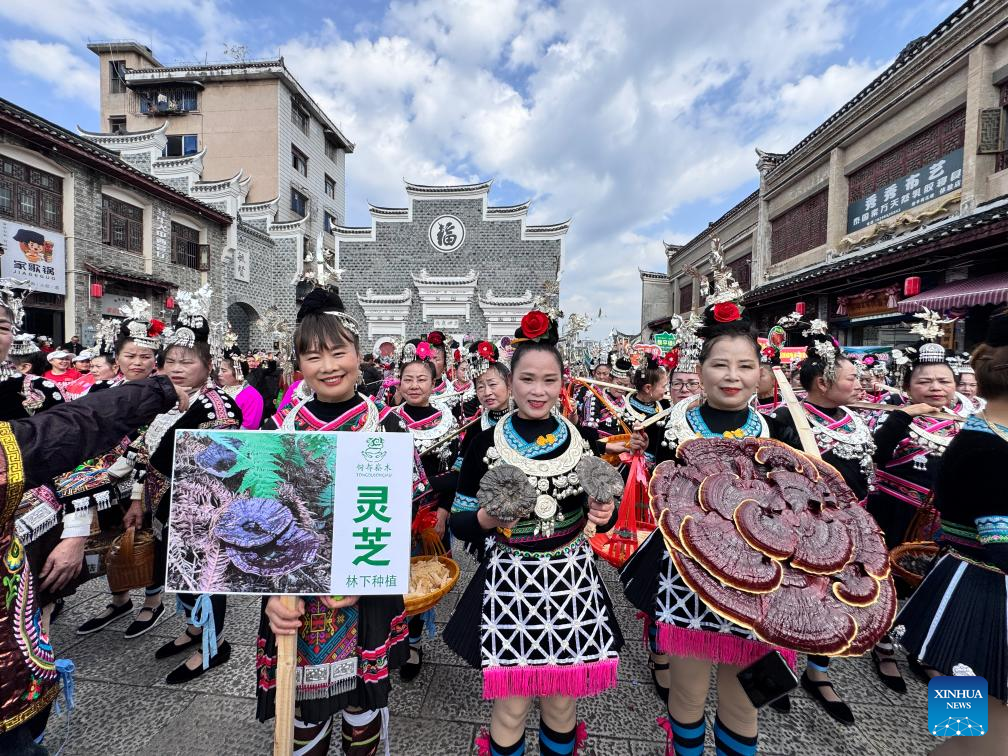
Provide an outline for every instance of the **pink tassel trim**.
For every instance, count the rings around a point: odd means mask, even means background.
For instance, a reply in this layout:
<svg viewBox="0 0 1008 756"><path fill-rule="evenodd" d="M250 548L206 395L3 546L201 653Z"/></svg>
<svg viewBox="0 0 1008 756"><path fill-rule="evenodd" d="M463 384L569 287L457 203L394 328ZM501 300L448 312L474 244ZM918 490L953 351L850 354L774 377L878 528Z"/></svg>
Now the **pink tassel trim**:
<svg viewBox="0 0 1008 756"><path fill-rule="evenodd" d="M666 745L665 756L674 756L674 736L671 722L668 716L656 717L656 722L661 729L666 732L667 738Z"/></svg>
<svg viewBox="0 0 1008 756"><path fill-rule="evenodd" d="M588 736L586 722L583 720L577 722L573 755L576 756L581 752L581 748L587 740Z"/></svg>
<svg viewBox="0 0 1008 756"><path fill-rule="evenodd" d="M657 639L658 652L683 657L709 659L714 662L746 667L764 656L772 650L778 650L792 669L796 668L797 655L795 651L777 648L765 643L728 633L683 628L659 621Z"/></svg>
<svg viewBox="0 0 1008 756"><path fill-rule="evenodd" d="M481 728L475 742L477 748L478 756L491 756L490 737L489 732L487 728Z"/></svg>
<svg viewBox="0 0 1008 756"><path fill-rule="evenodd" d="M592 696L617 685L618 657L588 663L564 666L525 666L485 668L483 672L483 699L494 699L514 696L525 697L550 696L557 695L575 697Z"/></svg>

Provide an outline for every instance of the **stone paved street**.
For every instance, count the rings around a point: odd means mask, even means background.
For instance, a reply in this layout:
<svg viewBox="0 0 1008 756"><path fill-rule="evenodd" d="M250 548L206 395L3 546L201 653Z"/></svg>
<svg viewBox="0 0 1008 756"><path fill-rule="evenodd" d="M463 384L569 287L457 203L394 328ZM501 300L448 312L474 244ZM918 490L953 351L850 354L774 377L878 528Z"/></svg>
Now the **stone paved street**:
<svg viewBox="0 0 1008 756"><path fill-rule="evenodd" d="M147 635L130 642L121 638L126 619L84 639L73 633L78 624L101 609L107 601L105 581L94 580L82 587L53 627L53 642L59 656L72 659L76 665L76 700L70 741L62 753L66 756L130 756L137 754L201 756L264 754L271 752L271 727L254 719L254 650L260 601L240 596L229 603L225 634L234 647L231 662L188 685L168 687L162 682L177 660L153 661L154 649L181 631L181 619L171 616ZM856 714L857 724L849 728L834 723L802 692L794 693L792 712L785 717L767 708L761 715L760 753L802 756L862 755L867 754L914 756L927 753L937 742L926 733L926 688L908 676L909 691L904 697L890 692L877 681L869 658L835 661L833 678ZM480 699L480 677L446 649L440 639L426 642L426 663L420 678L411 685L397 684L392 700L391 753L397 756L452 756L476 753L472 746L477 729L488 721L490 707ZM660 756L663 752L662 733L654 722L662 709L652 691L634 610L624 601L613 570L602 565L628 642L621 661L619 688L579 703L579 716L587 721L589 739L585 753L602 756ZM65 715L51 718L47 745L55 751L66 733ZM444 621L473 569L465 560L460 584L439 608L439 619ZM532 738L539 715L532 712L527 753L538 754ZM714 709L708 708L708 753L714 753L709 734Z"/></svg>

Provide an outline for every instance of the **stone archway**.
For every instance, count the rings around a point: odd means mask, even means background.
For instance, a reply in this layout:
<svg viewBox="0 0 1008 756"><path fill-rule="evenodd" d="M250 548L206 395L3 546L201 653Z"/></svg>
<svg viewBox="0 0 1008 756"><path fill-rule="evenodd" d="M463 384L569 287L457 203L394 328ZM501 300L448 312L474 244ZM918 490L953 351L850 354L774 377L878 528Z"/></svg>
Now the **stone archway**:
<svg viewBox="0 0 1008 756"><path fill-rule="evenodd" d="M244 302L234 302L228 306L227 313L228 319L238 339L238 347L243 353L248 351L252 346L254 336L253 331L255 324L259 319L259 315L255 308Z"/></svg>

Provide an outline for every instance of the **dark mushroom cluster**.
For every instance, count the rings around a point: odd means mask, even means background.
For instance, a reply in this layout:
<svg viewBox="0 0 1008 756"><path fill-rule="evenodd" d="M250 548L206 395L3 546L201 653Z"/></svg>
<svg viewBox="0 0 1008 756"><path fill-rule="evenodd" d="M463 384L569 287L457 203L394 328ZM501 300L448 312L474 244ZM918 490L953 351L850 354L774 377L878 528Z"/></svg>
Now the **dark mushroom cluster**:
<svg viewBox="0 0 1008 756"><path fill-rule="evenodd" d="M242 572L268 577L276 577L310 565L315 559L319 546L318 538L296 524L290 509L275 499L250 498L234 500L219 518L213 532L214 536L223 543L228 557Z"/></svg>
<svg viewBox="0 0 1008 756"><path fill-rule="evenodd" d="M477 496L477 503L490 515L504 521L520 520L530 516L535 506L536 498L536 491L529 482L528 476L515 466L506 464L498 464L488 470L481 482Z"/></svg>
<svg viewBox="0 0 1008 756"><path fill-rule="evenodd" d="M766 642L803 652L836 656L863 654L887 632L896 610L896 599L885 542L873 518L862 508L837 471L829 465L770 439L698 439L685 442L677 451L678 460L659 464L650 485L653 510L675 565L683 579L713 611L749 629Z"/></svg>

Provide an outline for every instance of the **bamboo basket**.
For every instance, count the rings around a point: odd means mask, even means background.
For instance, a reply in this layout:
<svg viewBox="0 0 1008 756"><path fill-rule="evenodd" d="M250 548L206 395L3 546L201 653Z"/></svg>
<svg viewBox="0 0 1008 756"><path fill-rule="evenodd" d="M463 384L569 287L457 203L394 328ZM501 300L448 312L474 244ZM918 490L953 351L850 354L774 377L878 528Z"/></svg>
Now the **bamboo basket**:
<svg viewBox="0 0 1008 756"><path fill-rule="evenodd" d="M414 598L404 598L405 611L407 615L412 616L424 613L435 606L455 586L460 574L460 569L457 563L448 556L442 555L436 557L430 556L417 556L410 558L411 566L415 563L432 559L437 559L449 569L449 578L446 584L436 591Z"/></svg>
<svg viewBox="0 0 1008 756"><path fill-rule="evenodd" d="M925 575L911 571L900 564L900 560L908 556L935 557L941 548L933 542L927 541L915 541L901 544L892 550L890 554L890 561L893 573L915 588L923 581Z"/></svg>
<svg viewBox="0 0 1008 756"><path fill-rule="evenodd" d="M154 552L155 546L153 532L149 530L136 531L132 527L113 540L106 557L106 569L110 592L117 593L148 586L152 582L154 567Z"/></svg>

